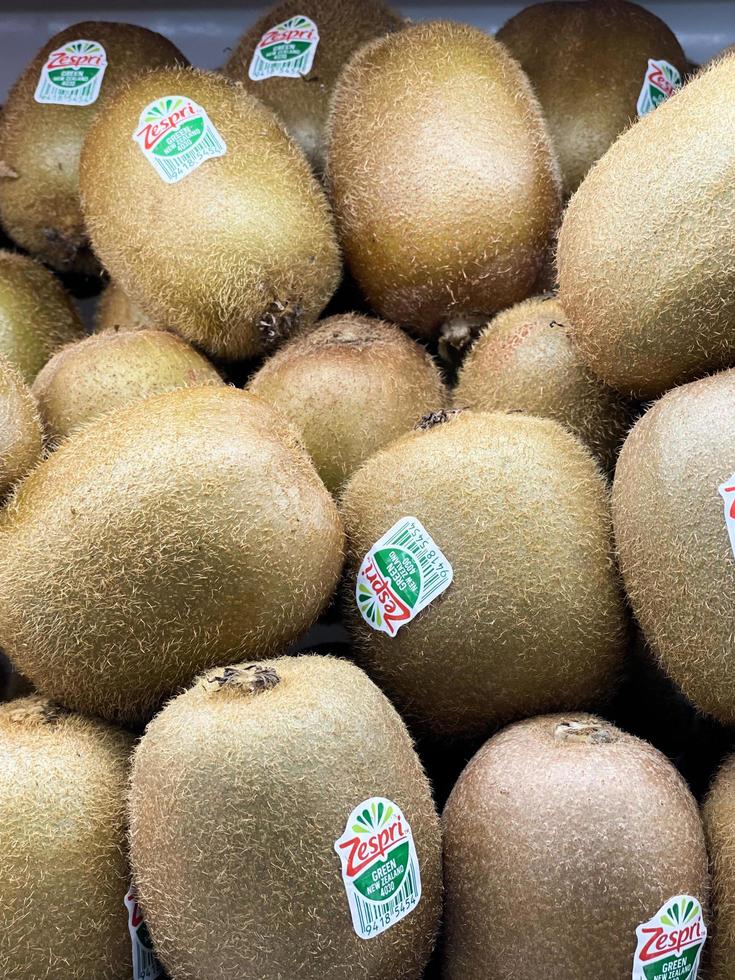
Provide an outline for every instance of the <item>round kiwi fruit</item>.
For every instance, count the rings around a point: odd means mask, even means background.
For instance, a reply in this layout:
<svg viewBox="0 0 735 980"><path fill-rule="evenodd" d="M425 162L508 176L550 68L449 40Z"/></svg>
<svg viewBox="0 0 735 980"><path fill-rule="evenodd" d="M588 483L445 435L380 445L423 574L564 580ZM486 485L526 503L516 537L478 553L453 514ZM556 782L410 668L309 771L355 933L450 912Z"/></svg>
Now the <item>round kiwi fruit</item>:
<svg viewBox="0 0 735 980"><path fill-rule="evenodd" d="M131 723L146 719L161 701L200 671L237 653L247 657L279 649L305 631L328 603L337 584L342 561L342 529L336 507L286 420L256 397L226 386L175 390L129 406L80 429L33 471L0 517L0 645L37 689L72 708Z"/></svg>
<svg viewBox="0 0 735 980"><path fill-rule="evenodd" d="M592 165L637 117L637 105L651 60L666 61L675 68L682 78L687 74L688 61L675 35L659 17L637 4L618 0L584 0L580 2L548 2L532 4L513 16L495 35L519 62L530 79L545 114L562 171L565 197L574 192Z"/></svg>
<svg viewBox="0 0 735 980"><path fill-rule="evenodd" d="M43 447L42 429L36 402L19 373L4 356L0 353L0 503L14 483L24 478L40 458Z"/></svg>
<svg viewBox="0 0 735 980"><path fill-rule="evenodd" d="M28 980L42 977L51 980L129 980L132 966L131 943L122 902L129 885L126 851L125 801L132 737L99 721L67 712L37 695L0 705L0 973L4 980Z"/></svg>
<svg viewBox="0 0 735 980"><path fill-rule="evenodd" d="M350 977L419 979L433 946L441 914L441 846L439 823L428 783L403 722L386 698L354 664L328 657L307 655L230 666L209 672L173 701L150 723L134 757L129 805L132 867L141 905L162 962L172 977L216 977L220 980L298 978L338 980ZM347 830L353 838L344 850L356 868L364 862L362 911L373 927L368 938L355 933L336 846ZM409 905L408 913L379 933L375 919L387 909L373 899L384 875L396 903ZM390 848L399 813L413 835L417 875L407 839L403 858ZM364 858L372 845L385 848L374 865ZM347 819L364 804L358 821ZM411 891L410 874L422 887Z"/></svg>
<svg viewBox="0 0 735 980"><path fill-rule="evenodd" d="M735 755L730 755L725 761L718 773L703 806L703 817L709 852L712 875L714 927L710 948L710 980L729 980L735 973L735 901L733 897L733 884L735 880Z"/></svg>
<svg viewBox="0 0 735 980"><path fill-rule="evenodd" d="M299 431L321 477L330 491L336 492L358 466L380 448L414 427L423 416L446 407L447 393L438 369L429 354L397 327L368 317L349 314L326 319L312 332L295 337L267 361L250 382L249 390L285 413Z"/></svg>
<svg viewBox="0 0 735 980"><path fill-rule="evenodd" d="M455 406L486 411L524 411L530 414L554 419L564 425L589 447L607 471L613 471L618 452L633 419L633 406L617 392L603 383L590 372L571 343L567 315L556 297L539 297L530 299L498 315L484 330L463 362L454 393Z"/></svg>
<svg viewBox="0 0 735 980"><path fill-rule="evenodd" d="M611 530L605 480L588 450L557 422L523 415L465 411L439 415L374 455L351 477L340 500L348 541L345 614L355 640L355 656L421 732L468 737L483 734L512 719L543 710L577 708L598 702L613 690L626 644L625 612L612 557ZM355 597L358 573L370 549L401 520L416 518L453 567L453 582L413 619L400 621L395 635L376 628L363 616ZM404 550L420 552L415 535ZM398 581L401 569L384 573ZM427 561L435 544L425 545Z"/></svg>
<svg viewBox="0 0 735 980"><path fill-rule="evenodd" d="M560 179L543 116L526 76L504 47L479 30L448 21L422 23L368 43L350 61L336 86L330 122L327 179L348 266L377 314L429 339L456 328L466 336L473 324L531 294L560 212Z"/></svg>
<svg viewBox="0 0 735 980"><path fill-rule="evenodd" d="M56 353L37 376L32 388L37 401L47 436L55 441L65 438L80 427L105 414L118 411L133 402L175 389L225 384L211 363L182 339L170 333L149 329L142 329L134 332L113 330L95 334L65 347Z"/></svg>
<svg viewBox="0 0 735 980"><path fill-rule="evenodd" d="M134 79L95 119L83 148L80 172L83 209L94 247L114 280L153 322L170 327L212 355L235 360L259 355L294 330L315 321L339 282L340 259L330 210L324 193L304 157L272 113L238 85L215 74L188 69L151 71ZM199 164L170 184L151 161L161 140L188 138L191 131L206 151L222 153L210 158L195 157ZM151 105L164 115L163 123L144 122L140 115ZM133 136L139 132L143 141L155 141L149 157Z"/></svg>
<svg viewBox="0 0 735 980"><path fill-rule="evenodd" d="M674 385L735 362L735 269L730 256L735 224L735 197L730 193L731 175L735 166L735 103L728 101L720 112L711 109L735 83L735 58L725 58L687 83L685 87L623 134L590 172L568 206L560 232L558 252L560 300L570 320L572 338L588 366L606 382L624 392L644 398L655 397Z"/></svg>
<svg viewBox="0 0 735 980"><path fill-rule="evenodd" d="M457 782L443 814L446 904L444 974L447 980L484 980L489 977L555 976L570 980L588 980L594 976L618 980L630 977L640 924L648 922L670 899L687 894L707 908L708 870L704 835L696 803L678 772L656 749L592 715L561 715L533 718L515 724L492 738L475 756Z"/></svg>
<svg viewBox="0 0 735 980"><path fill-rule="evenodd" d="M0 122L0 220L4 228L18 244L58 270L91 273L98 271L97 261L90 250L79 201L79 157L82 144L93 118L122 84L146 70L187 61L180 51L163 36L136 25L101 21L85 21L66 28L48 41L24 70L8 95ZM45 66L53 60L50 56L76 41L94 42L103 48L106 62L98 94L90 104L58 104L38 101L36 95ZM85 55L71 51L65 55L65 60L55 59L52 74L74 71L69 63ZM71 96L64 90L49 97L70 99L80 89L70 88ZM93 57L101 57L96 49Z"/></svg>
<svg viewBox="0 0 735 980"><path fill-rule="evenodd" d="M102 292L97 303L95 313L95 331L100 332L110 329L120 330L161 329L158 325L154 324L120 288L115 282L109 282Z"/></svg>
<svg viewBox="0 0 735 980"><path fill-rule="evenodd" d="M270 9L243 35L222 69L223 74L243 84L245 88L276 112L318 172L324 169L326 130L330 99L341 71L352 55L362 44L403 27L406 21L379 0L287 0ZM310 67L303 66L295 76L288 63L274 73L266 60L255 56L264 39L268 48L284 38L284 34L301 29L295 44L304 44L303 38L312 43L306 48L308 62L314 41L318 37ZM304 24L278 32L276 28L295 17L310 20L314 26ZM269 71L258 71L258 65L264 61Z"/></svg>

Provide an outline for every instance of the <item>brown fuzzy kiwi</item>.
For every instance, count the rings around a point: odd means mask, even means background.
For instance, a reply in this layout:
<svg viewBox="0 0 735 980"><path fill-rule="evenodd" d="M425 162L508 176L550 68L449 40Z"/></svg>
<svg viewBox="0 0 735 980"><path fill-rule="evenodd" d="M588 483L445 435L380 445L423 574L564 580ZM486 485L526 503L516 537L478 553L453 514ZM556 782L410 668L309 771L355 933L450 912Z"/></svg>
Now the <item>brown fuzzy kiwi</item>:
<svg viewBox="0 0 735 980"><path fill-rule="evenodd" d="M0 351L20 372L26 383L30 384L58 346L84 336L84 326L71 299L54 275L33 259L0 249Z"/></svg>
<svg viewBox="0 0 735 980"><path fill-rule="evenodd" d="M0 503L14 483L23 478L39 460L43 449L42 429L36 402L20 374L7 359L0 353Z"/></svg>
<svg viewBox="0 0 735 980"><path fill-rule="evenodd" d="M735 166L735 101L730 100L717 113L711 110L735 84L735 58L725 58L701 74L620 137L591 171L569 204L559 237L560 300L572 323L573 339L589 367L609 385L647 399L707 371L735 363L735 265L731 260L735 214L735 197L731 192L731 175Z"/></svg>
<svg viewBox="0 0 735 980"><path fill-rule="evenodd" d="M366 44L351 60L335 89L330 124L327 178L347 261L354 276L377 313L423 337L435 337L459 319L466 334L473 323L531 294L560 211L560 180L543 116L526 77L504 47L479 30L441 20L417 25Z"/></svg>
<svg viewBox="0 0 735 980"><path fill-rule="evenodd" d="M658 401L634 427L620 454L613 490L613 517L622 572L634 612L664 669L698 708L728 724L735 723L735 642L732 625L735 608L735 563L724 514L725 506L717 488L729 482L735 468L735 436L730 422L735 411L735 371L731 370L675 389Z"/></svg>
<svg viewBox="0 0 735 980"><path fill-rule="evenodd" d="M250 382L249 390L285 413L299 431L321 477L330 491L336 492L362 462L383 446L413 428L425 414L445 408L448 395L437 366L426 351L397 327L365 316L347 314L328 318L314 331L293 339L267 361Z"/></svg>
<svg viewBox="0 0 735 980"><path fill-rule="evenodd" d="M58 270L91 273L98 271L98 264L89 247L79 200L79 156L83 141L94 117L124 82L146 70L176 63L185 64L187 60L172 43L159 34L135 25L100 21L85 21L68 27L50 39L25 69L9 93L0 123L0 218L4 228L18 244ZM76 40L95 41L105 48L107 64L97 100L88 107L38 103L34 97L42 69L51 53Z"/></svg>
<svg viewBox="0 0 735 980"><path fill-rule="evenodd" d="M532 4L513 16L495 35L520 63L530 79L547 119L562 171L565 197L572 194L594 162L601 157L621 132L637 119L637 102L643 86L650 59L668 61L685 77L688 66L686 56L674 34L661 19L639 5L621 0L584 0L580 2L549 2Z"/></svg>
<svg viewBox="0 0 735 980"><path fill-rule="evenodd" d="M324 169L327 120L331 95L342 70L354 52L366 42L402 28L407 22L380 0L287 0L272 8L257 21L238 42L222 69L223 74L243 84L246 89L276 112L318 172ZM298 15L310 18L316 25L319 37L312 68L296 78L279 76L251 80L249 73L254 54L263 36L281 23Z"/></svg>
<svg viewBox="0 0 735 980"><path fill-rule="evenodd" d="M710 943L710 980L730 980L735 974L735 898L732 885L735 881L735 755L730 755L724 762L715 779L703 806L703 816L709 852L712 873L714 926Z"/></svg>
<svg viewBox="0 0 735 980"><path fill-rule="evenodd" d="M125 801L132 737L101 722L65 711L40 697L34 696L0 705L0 974L4 980L93 980L127 980L131 975L131 945L123 902L129 883L125 841Z"/></svg>
<svg viewBox="0 0 735 980"><path fill-rule="evenodd" d="M156 329L165 328L153 323L122 290L116 283L109 282L104 289L99 298L95 312L95 331L100 332L110 329L123 330Z"/></svg>
<svg viewBox="0 0 735 980"><path fill-rule="evenodd" d="M524 411L530 414L554 419L564 425L589 447L607 471L613 470L618 453L633 419L633 406L617 392L591 374L570 341L568 319L558 299L553 296L530 299L498 315L485 329L465 359L459 374L454 396L454 405L485 411Z"/></svg>
<svg viewBox="0 0 735 980"><path fill-rule="evenodd" d="M421 730L438 735L478 736L509 720L543 710L585 707L600 700L614 688L626 642L625 613L612 558L611 530L605 480L587 449L557 422L523 415L465 411L443 415L377 453L355 473L342 494L341 507L349 543L345 595L347 621L354 635L356 658ZM355 598L356 575L370 548L401 519L417 518L453 566L453 583L393 636L374 630L362 617Z"/></svg>
<svg viewBox="0 0 735 980"><path fill-rule="evenodd" d="M637 943L636 930L672 898L687 894L699 900L707 914L709 881L704 835L696 803L681 776L660 751L591 715L552 715L521 721L493 737L474 757L459 779L444 810L443 827L447 910L443 976L450 980L554 976L570 980L625 980L630 977Z"/></svg>
<svg viewBox="0 0 735 980"><path fill-rule="evenodd" d="M201 670L234 656L257 656L283 647L309 626L327 604L337 584L342 561L342 529L336 507L286 420L256 397L228 387L180 389L136 403L80 429L32 472L0 517L0 645L37 688L65 705L112 719L135 722L148 717L161 701Z"/></svg>
<svg viewBox="0 0 735 980"><path fill-rule="evenodd" d="M218 372L208 360L183 340L173 334L150 329L135 331L108 331L95 334L65 347L56 353L36 377L32 390L37 400L47 436L57 442L89 422L105 414L118 411L133 402L176 389L224 384Z"/></svg>
<svg viewBox="0 0 735 980"><path fill-rule="evenodd" d="M149 72L129 83L94 121L83 148L80 173L83 207L94 248L115 281L154 322L170 327L211 354L228 359L245 359L267 350L297 328L315 321L340 280L340 260L331 213L324 193L300 150L288 137L275 115L238 85L215 74L187 69ZM208 159L175 183L165 183L131 135L140 130L140 115L149 103L174 95L193 100L205 109L227 147L224 155ZM115 181L105 178L114 171Z"/></svg>
<svg viewBox="0 0 735 980"><path fill-rule="evenodd" d="M210 672L169 704L150 724L135 754L130 793L131 861L141 903L162 962L173 977L215 977L219 980L298 978L340 980L349 977L418 980L432 949L441 914L441 848L439 823L428 783L405 726L388 700L355 665L328 657L309 655L231 666ZM374 797L385 797L401 809L413 832L423 892L417 906L383 933L363 940L354 931L335 847L354 808Z"/></svg>

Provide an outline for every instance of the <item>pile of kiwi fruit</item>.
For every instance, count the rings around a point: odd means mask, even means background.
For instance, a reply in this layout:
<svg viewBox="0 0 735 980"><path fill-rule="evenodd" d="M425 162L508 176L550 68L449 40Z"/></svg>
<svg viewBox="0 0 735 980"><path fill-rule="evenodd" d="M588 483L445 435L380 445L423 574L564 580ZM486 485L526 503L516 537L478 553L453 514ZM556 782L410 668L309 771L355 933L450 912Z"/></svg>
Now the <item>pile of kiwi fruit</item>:
<svg viewBox="0 0 735 980"><path fill-rule="evenodd" d="M88 19L45 39L6 96L0 123L0 553L0 976L5 980L422 980L507 980L548 975L566 980L734 980L735 962L735 108L735 47L695 69L668 24L627 0L521 4L495 35L453 20L408 20L382 0L286 0L243 25L216 71L195 65L166 37L136 25Z"/></svg>

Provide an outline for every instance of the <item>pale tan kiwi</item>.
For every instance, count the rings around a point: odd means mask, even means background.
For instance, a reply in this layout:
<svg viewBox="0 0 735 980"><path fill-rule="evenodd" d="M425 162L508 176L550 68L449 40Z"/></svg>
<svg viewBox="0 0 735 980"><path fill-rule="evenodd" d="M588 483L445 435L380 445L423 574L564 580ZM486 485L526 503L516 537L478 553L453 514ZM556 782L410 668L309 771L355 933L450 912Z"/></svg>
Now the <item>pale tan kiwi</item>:
<svg viewBox="0 0 735 980"><path fill-rule="evenodd" d="M65 347L56 353L37 376L32 388L38 403L46 434L54 442L66 437L89 422L106 414L116 412L134 402L175 389L224 384L218 372L205 357L180 338L170 333L149 329L122 331L111 330L95 334Z"/></svg>
<svg viewBox="0 0 735 980"><path fill-rule="evenodd" d="M710 980L729 980L735 973L735 896L734 892L735 872L735 756L730 755L719 770L703 806L703 816L710 858L713 890L713 928L710 943Z"/></svg>
<svg viewBox="0 0 735 980"><path fill-rule="evenodd" d="M164 966L173 978L215 977L219 980L370 977L376 980L418 980L431 952L441 915L441 843L438 820L429 785L402 720L380 690L353 664L328 657L309 655L232 666L211 671L167 705L148 727L134 757L129 806L133 873L148 926ZM363 940L353 928L335 842L343 835L352 810L375 797L384 797L401 810L413 833L422 887L419 903L404 917L381 934Z"/></svg>
<svg viewBox="0 0 735 980"><path fill-rule="evenodd" d="M407 23L380 0L287 0L270 9L243 35L222 68L223 74L243 84L247 90L275 111L283 121L290 134L299 144L317 171L324 170L326 128L331 96L342 69L356 50L366 42L401 28ZM252 80L249 74L254 55L263 37L280 24L296 16L309 18L315 23L319 38L311 70L296 77L274 76Z"/></svg>
<svg viewBox="0 0 735 980"><path fill-rule="evenodd" d="M601 157L618 136L638 118L637 105L650 60L664 60L673 65L683 78L687 73L687 59L676 37L663 21L640 5L622 0L584 0L580 2L549 2L532 4L509 19L496 36L520 63L530 79L547 119L562 172L565 197L573 193L595 161Z"/></svg>
<svg viewBox="0 0 735 980"><path fill-rule="evenodd" d="M454 404L459 407L488 411L524 411L530 414L554 419L564 425L589 447L607 471L612 471L619 450L633 420L633 406L629 401L595 377L581 360L569 337L570 329L568 318L558 299L554 297L537 297L525 301L498 315L484 330L463 362L454 393Z"/></svg>
<svg viewBox="0 0 735 980"><path fill-rule="evenodd" d="M43 447L42 428L36 401L18 372L4 355L0 354L0 504L13 485L24 477L40 459Z"/></svg>
<svg viewBox="0 0 735 980"><path fill-rule="evenodd" d="M730 178L735 162L735 103L728 101L719 112L711 109L735 83L735 58L725 58L701 74L621 136L588 175L567 208L559 239L560 299L573 327L573 339L589 367L608 384L641 397L655 397L672 386L735 362L735 267L730 259L735 223L735 200L730 192Z"/></svg>
<svg viewBox="0 0 735 980"><path fill-rule="evenodd" d="M523 720L493 737L472 759L455 786L443 814L446 903L444 969L446 980L481 980L539 975L581 980L597 976L612 980L627 980L631 975L639 925L648 922L671 899L685 894L698 900L707 912L709 881L704 836L696 802L675 767L654 747L591 715L561 714Z"/></svg>
<svg viewBox="0 0 735 980"><path fill-rule="evenodd" d="M438 417L374 455L351 477L340 500L348 541L344 611L355 640L355 658L420 730L437 735L476 736L518 717L545 710L578 708L602 700L614 687L626 644L625 612L613 561L606 482L589 451L557 422L523 415L467 411ZM377 630L364 619L355 598L357 572L372 546L403 518L417 518L453 567L453 583L410 622L393 621L394 637Z"/></svg>
<svg viewBox="0 0 735 980"><path fill-rule="evenodd" d="M165 325L154 324L120 288L113 282L109 282L101 293L96 306L95 315L95 331L100 332L110 329L122 330L155 329L164 329Z"/></svg>
<svg viewBox="0 0 735 980"><path fill-rule="evenodd" d="M735 565L725 517L727 505L717 490L731 484L735 469L735 439L730 422L735 408L735 371L730 370L674 389L658 401L634 427L620 454L613 490L613 517L622 573L635 614L662 666L697 708L729 724L735 723L735 641L732 624L735 607Z"/></svg>
<svg viewBox="0 0 735 980"><path fill-rule="evenodd" d="M129 885L126 849L125 801L132 736L96 720L69 713L40 697L34 696L0 705L0 973L4 980L93 980L129 980L132 969L131 943L123 901Z"/></svg>
<svg viewBox="0 0 735 980"><path fill-rule="evenodd" d="M435 337L454 320L485 318L531 294L560 211L559 174L542 114L527 78L503 46L479 30L446 21L421 23L367 44L352 58L335 89L330 126L327 179L348 266L376 313L423 337Z"/></svg>
<svg viewBox="0 0 735 980"><path fill-rule="evenodd" d="M286 420L258 398L226 386L176 390L137 403L81 428L32 472L0 517L0 646L38 689L70 707L129 723L147 718L160 702L201 670L239 654L248 657L276 650L293 640L313 622L332 596L341 570L342 529L336 507Z"/></svg>
<svg viewBox="0 0 735 980"><path fill-rule="evenodd" d="M294 338L268 360L250 382L249 390L286 414L300 433L305 446L326 486L335 493L359 465L379 449L414 427L425 414L445 408L448 394L436 364L425 350L397 327L365 316L349 314L329 317L314 331Z"/></svg>
<svg viewBox="0 0 735 980"><path fill-rule="evenodd" d="M95 272L98 264L90 250L79 200L79 159L82 143L94 117L123 83L147 70L186 61L180 51L163 36L135 25L100 21L87 21L72 25L52 37L27 66L9 93L0 122L0 223L17 243L45 262L62 271ZM76 40L95 41L105 49L107 64L97 100L89 106L71 106L39 103L34 97L41 73L51 53Z"/></svg>
<svg viewBox="0 0 735 980"><path fill-rule="evenodd" d="M173 329L210 354L240 360L262 353L293 330L314 322L334 291L340 276L340 260L331 213L324 193L305 158L272 113L238 85L215 74L190 69L154 71L132 81L96 118L83 147L80 173L83 207L94 248L116 283L152 321ZM131 134L141 131L140 114L151 103L170 96L193 100L203 107L227 148L223 155L206 160L176 183L165 183Z"/></svg>
<svg viewBox="0 0 735 980"><path fill-rule="evenodd" d="M29 385L58 346L84 336L84 327L73 302L54 275L33 259L0 249L0 351L20 372Z"/></svg>

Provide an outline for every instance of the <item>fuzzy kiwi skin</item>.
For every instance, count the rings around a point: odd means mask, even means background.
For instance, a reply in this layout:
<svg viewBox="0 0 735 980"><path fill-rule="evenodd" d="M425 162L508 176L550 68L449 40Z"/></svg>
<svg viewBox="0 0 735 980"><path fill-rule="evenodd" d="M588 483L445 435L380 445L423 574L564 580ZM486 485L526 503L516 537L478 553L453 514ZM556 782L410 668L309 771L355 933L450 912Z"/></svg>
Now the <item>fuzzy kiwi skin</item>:
<svg viewBox="0 0 735 980"><path fill-rule="evenodd" d="M0 250L0 351L20 372L29 385L58 346L84 336L84 326L71 299L54 275L33 259L10 251Z"/></svg>
<svg viewBox="0 0 735 980"><path fill-rule="evenodd" d="M560 214L560 180L543 116L527 78L503 47L479 30L445 21L419 24L367 44L350 60L335 90L330 121L327 179L348 266L377 313L422 337L436 337L448 320L488 316L527 297L534 289L549 238Z"/></svg>
<svg viewBox="0 0 735 980"><path fill-rule="evenodd" d="M115 412L136 401L179 388L192 388L208 385L224 385L220 375L211 363L182 339L170 333L147 329L133 332L113 330L95 334L65 347L56 353L37 376L32 389L37 399L47 436L53 441L63 439L89 422L107 413Z"/></svg>
<svg viewBox="0 0 735 980"><path fill-rule="evenodd" d="M337 492L355 469L375 452L415 426L423 416L446 407L448 394L436 364L426 351L396 326L364 316L349 314L328 318L313 332L294 338L268 360L250 382L249 390L285 413L298 430L327 488L332 492Z"/></svg>
<svg viewBox="0 0 735 980"><path fill-rule="evenodd" d="M703 817L709 853L712 876L714 927L709 941L710 953L710 980L729 980L735 973L735 899L733 895L733 883L735 879L735 755L730 755L719 770L703 806Z"/></svg>
<svg viewBox="0 0 735 980"><path fill-rule="evenodd" d="M421 731L440 736L485 735L498 725L539 711L587 706L603 699L615 686L626 643L625 613L612 558L611 528L605 480L589 452L557 422L523 415L464 411L430 428L406 435L368 460L350 479L339 501L349 541L344 594L345 616L355 641L355 657ZM356 575L368 550L399 520L410 515L420 521L453 566L454 583L393 637L372 629L361 617L354 598Z"/></svg>
<svg viewBox="0 0 735 980"><path fill-rule="evenodd" d="M235 360L259 355L294 330L315 321L340 281L340 257L327 198L299 148L291 141L273 113L235 83L217 75L191 69L153 71L131 81L95 119L82 150L80 174L83 209L94 248L115 281L152 321L171 328L212 355ZM194 100L204 107L228 148L224 156L208 160L174 185L163 181L132 138L143 109L153 100L175 93ZM141 202L131 214L130 201ZM104 179L113 171L116 180Z"/></svg>
<svg viewBox="0 0 735 980"><path fill-rule="evenodd" d="M706 372L731 365L735 360L735 267L731 261L735 223L735 200L729 190L735 161L735 103L728 102L721 112L712 113L712 106L735 85L735 59L727 57L693 79L685 87L621 136L592 170L569 204L561 229L558 252L560 300L569 317L574 341L587 365L607 383L629 394L648 399Z"/></svg>
<svg viewBox="0 0 735 980"><path fill-rule="evenodd" d="M163 965L176 980L251 980L369 977L375 980L419 979L431 951L441 915L441 848L439 823L428 783L405 726L387 698L353 664L328 657L309 655L220 668L200 677L193 687L170 702L149 725L134 757L129 801L131 861L141 904ZM422 880L422 897L412 912L385 932L366 941L354 933L335 845L353 808L373 796L385 796L402 808L413 832Z"/></svg>
<svg viewBox="0 0 735 980"><path fill-rule="evenodd" d="M569 337L568 317L556 297L536 297L528 300L498 315L484 330L463 362L454 393L454 405L484 411L524 411L530 414L554 419L564 425L594 453L606 471L612 472L620 448L633 420L633 404L593 375L581 360Z"/></svg>
<svg viewBox="0 0 735 980"><path fill-rule="evenodd" d="M317 172L323 172L326 152L326 131L330 99L342 69L356 50L368 41L405 27L405 20L379 0L287 0L268 10L241 38L222 69L223 74L242 84L247 90L275 111L282 120L291 136L301 147ZM268 30L296 15L309 17L317 26L320 37L311 71L297 78L273 77L258 81L249 78L249 68L257 45Z"/></svg>
<svg viewBox="0 0 735 980"><path fill-rule="evenodd" d="M674 896L687 893L699 899L707 915L709 881L705 843L697 806L682 778L661 752L591 715L551 715L518 722L489 740L460 776L443 813L443 830L447 910L443 976L450 980L480 980L489 977L558 976L568 980L588 980L593 974L611 980L628 980L636 946L636 929Z"/></svg>
<svg viewBox="0 0 735 980"><path fill-rule="evenodd" d="M93 118L120 85L144 71L166 65L188 63L180 51L169 41L159 34L131 24L89 21L75 24L52 37L25 69L9 93L0 122L0 220L7 233L21 246L58 270L93 274L98 271L98 264L89 247L79 200L79 157L82 144ZM108 61L97 102L85 107L42 104L35 101L34 94L42 68L51 52L71 41L79 39L98 41L105 49Z"/></svg>
<svg viewBox="0 0 735 980"><path fill-rule="evenodd" d="M660 18L639 5L618 0L584 0L580 2L553 2L532 4L512 17L495 36L520 63L530 79L547 119L562 171L564 195L568 197L575 191L594 162L601 157L621 132L637 119L637 104L650 58L663 59L674 65L684 78L688 65L686 56L674 34Z"/></svg>
<svg viewBox="0 0 735 980"><path fill-rule="evenodd" d="M7 358L0 354L0 503L14 483L22 479L40 459L43 448L43 434L36 401L20 375Z"/></svg>
<svg viewBox="0 0 735 980"><path fill-rule="evenodd" d="M131 724L146 719L164 698L201 671L235 653L251 657L283 647L309 626L328 603L338 581L342 560L342 529L336 507L286 420L258 398L229 387L180 389L136 403L81 428L32 472L0 517L0 646L37 688L67 706Z"/></svg>
<svg viewBox="0 0 735 980"><path fill-rule="evenodd" d="M104 289L99 298L95 312L95 332L100 332L111 329L122 330L157 329L165 329L160 325L154 324L120 288L115 282L109 282Z"/></svg>
<svg viewBox="0 0 735 980"><path fill-rule="evenodd" d="M93 980L128 980L131 974L131 945L122 901L129 884L126 850L125 801L132 736L98 721L67 712L36 695L0 706L0 973L5 980Z"/></svg>

